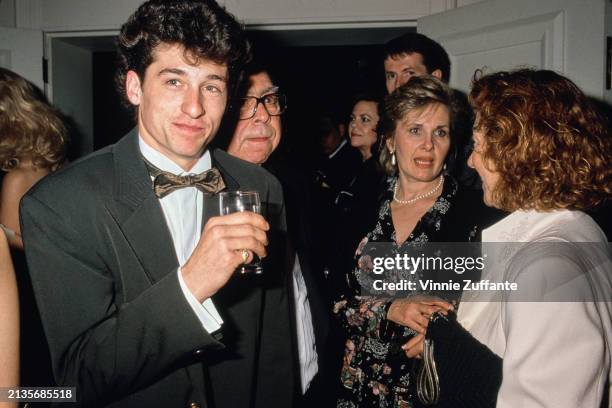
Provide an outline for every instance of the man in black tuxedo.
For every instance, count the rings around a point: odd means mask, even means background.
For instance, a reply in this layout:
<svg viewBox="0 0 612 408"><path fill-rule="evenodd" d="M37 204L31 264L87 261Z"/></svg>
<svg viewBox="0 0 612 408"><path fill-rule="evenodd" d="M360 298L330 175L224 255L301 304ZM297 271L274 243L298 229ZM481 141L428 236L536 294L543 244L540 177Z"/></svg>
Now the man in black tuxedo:
<svg viewBox="0 0 612 408"><path fill-rule="evenodd" d="M292 304L294 323L294 336L300 388L297 395L298 407L317 407L335 406L334 387L338 382L341 353L330 344L331 312L332 306L321 261L316 255L313 227L314 214L311 190L312 186L308 177L289 163L282 147L283 131L281 117L287 106L286 97L279 86L277 76L264 60L260 59L249 65L239 108L235 113L233 133L226 150L232 155L252 163L262 165L279 179L283 188L287 211L288 234L291 241L288 270L292 270L293 291Z"/></svg>
<svg viewBox="0 0 612 408"><path fill-rule="evenodd" d="M141 5L122 28L118 41L120 66L117 79L127 100L135 108L138 126L117 143L78 161L40 183L21 201L21 218L26 254L45 332L48 338L56 381L61 386L76 386L78 406L147 407L291 407L294 388L288 297L289 276L283 268L285 219L281 185L263 169L206 147L216 134L243 65L249 58L249 46L239 23L212 0L152 0ZM221 190L257 190L261 196L263 216L248 212L219 216L215 193ZM263 276L235 276L236 267L253 259L254 253L265 258Z"/></svg>
<svg viewBox="0 0 612 408"><path fill-rule="evenodd" d="M316 182L324 193L322 195L328 195L330 200L334 201L338 193L348 187L353 179L361 164L362 160L361 156L357 150L351 146L346 136L346 126L343 122L333 118L333 116L324 116L319 119L316 133L321 142L322 154L317 160L315 174Z"/></svg>

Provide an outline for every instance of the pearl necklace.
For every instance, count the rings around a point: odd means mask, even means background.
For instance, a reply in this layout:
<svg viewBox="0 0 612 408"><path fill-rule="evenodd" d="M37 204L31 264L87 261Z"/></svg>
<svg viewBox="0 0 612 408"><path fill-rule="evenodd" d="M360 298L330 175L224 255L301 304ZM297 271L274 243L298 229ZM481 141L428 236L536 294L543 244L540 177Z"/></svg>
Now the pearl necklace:
<svg viewBox="0 0 612 408"><path fill-rule="evenodd" d="M428 197L432 195L439 190L442 185L444 180L444 176L442 174L438 183L435 188L428 192L423 194L418 195L412 199L406 200L401 200L397 197L397 193L399 181L398 178L394 187L393 200L398 203L402 205L411 204L417 201Z"/></svg>

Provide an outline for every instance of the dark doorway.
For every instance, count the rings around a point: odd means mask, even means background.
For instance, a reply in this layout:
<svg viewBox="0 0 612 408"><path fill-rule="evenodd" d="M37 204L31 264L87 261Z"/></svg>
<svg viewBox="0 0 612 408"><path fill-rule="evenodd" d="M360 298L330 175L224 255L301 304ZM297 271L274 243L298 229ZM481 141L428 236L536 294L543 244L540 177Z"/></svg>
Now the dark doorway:
<svg viewBox="0 0 612 408"><path fill-rule="evenodd" d="M116 56L115 52L105 52L93 52L93 96L94 132L93 149L97 150L107 145L114 143L135 126L135 121L131 112L122 103L122 98L118 91L114 81L114 76L116 68Z"/></svg>

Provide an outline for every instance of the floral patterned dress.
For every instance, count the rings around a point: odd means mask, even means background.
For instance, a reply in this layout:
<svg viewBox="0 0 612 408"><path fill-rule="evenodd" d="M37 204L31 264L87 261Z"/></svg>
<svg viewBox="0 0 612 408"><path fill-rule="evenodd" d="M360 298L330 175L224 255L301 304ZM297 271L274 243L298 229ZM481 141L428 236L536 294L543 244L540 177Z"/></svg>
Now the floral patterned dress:
<svg viewBox="0 0 612 408"><path fill-rule="evenodd" d="M334 303L334 313L339 319L347 336L340 380L342 384L337 408L373 407L390 408L404 408L413 407L416 400L415 389L412 383L416 378L417 360L406 358L400 347L412 336L416 334L412 329L394 323L386 319L386 313L393 299L368 296L360 296L361 286L374 279L371 272L371 263L362 252L366 244L379 242L393 243L392 249L398 253L403 251L407 245L417 245L421 243L447 240L443 231L446 225L450 225L447 220L457 196L458 186L456 181L450 177L446 177L442 193L433 205L418 222L411 234L402 245L396 245L396 234L392 222L390 205L392 197L392 191L397 179L391 181L389 190L380 207L378 219L373 230L369 232L359 245L355 255L356 266L346 277L346 289ZM477 234L477 227L465 229L464 241L469 241ZM417 280L421 276L417 273L412 275L408 274L401 278Z"/></svg>

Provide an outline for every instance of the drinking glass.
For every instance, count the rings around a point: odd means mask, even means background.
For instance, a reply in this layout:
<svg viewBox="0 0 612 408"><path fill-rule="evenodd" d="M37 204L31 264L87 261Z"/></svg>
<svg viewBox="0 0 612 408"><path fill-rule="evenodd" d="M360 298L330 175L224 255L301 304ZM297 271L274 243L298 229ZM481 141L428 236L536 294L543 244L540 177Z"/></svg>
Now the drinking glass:
<svg viewBox="0 0 612 408"><path fill-rule="evenodd" d="M250 211L261 215L261 205L258 192L254 191L230 191L228 192L221 192L218 194L219 198L219 205L220 215L225 215L238 212ZM241 274L261 274L263 271L262 261L257 254L253 252L253 258L250 263L240 265L236 270Z"/></svg>

